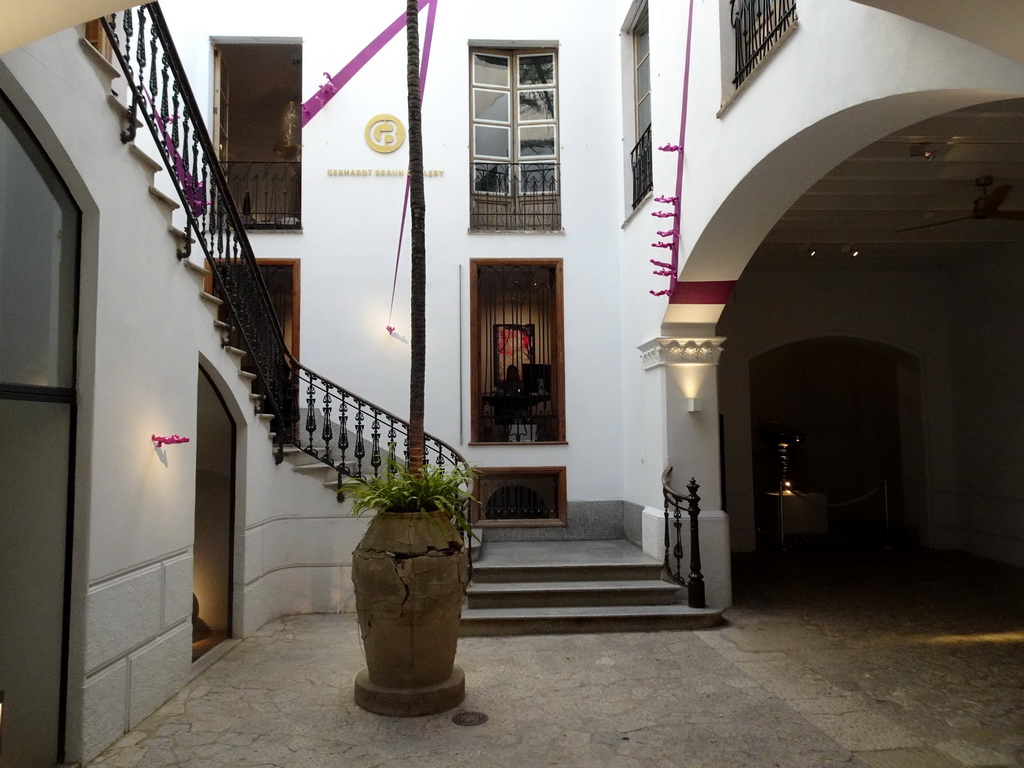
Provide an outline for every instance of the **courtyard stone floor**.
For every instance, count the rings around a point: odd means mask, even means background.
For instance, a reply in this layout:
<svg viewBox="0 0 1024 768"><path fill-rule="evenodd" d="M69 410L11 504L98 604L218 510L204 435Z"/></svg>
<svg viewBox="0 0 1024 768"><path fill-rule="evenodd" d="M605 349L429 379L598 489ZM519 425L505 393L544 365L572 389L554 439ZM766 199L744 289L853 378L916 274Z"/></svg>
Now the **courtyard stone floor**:
<svg viewBox="0 0 1024 768"><path fill-rule="evenodd" d="M360 710L352 701L352 682L363 663L354 617L334 615L291 616L274 620L239 644L92 763L91 768L186 766L220 768L375 768L536 767L817 768L864 766L871 768L1024 767L1024 571L957 553L906 550L865 552L780 552L735 557L734 598L725 626L705 631L463 638L457 660L466 672L467 697L461 708L442 714L412 719L384 718ZM487 722L466 727L452 722L457 712L483 712Z"/></svg>

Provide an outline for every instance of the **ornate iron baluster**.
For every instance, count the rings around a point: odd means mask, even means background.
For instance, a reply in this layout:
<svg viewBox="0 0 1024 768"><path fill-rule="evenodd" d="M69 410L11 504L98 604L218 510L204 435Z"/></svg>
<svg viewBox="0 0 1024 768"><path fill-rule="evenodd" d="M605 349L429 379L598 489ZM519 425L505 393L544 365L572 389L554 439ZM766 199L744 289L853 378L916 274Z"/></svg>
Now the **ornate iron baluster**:
<svg viewBox="0 0 1024 768"><path fill-rule="evenodd" d="M308 379L307 394L307 414L305 428L308 435L308 441L306 449L307 453L315 454L315 450L313 444L313 436L316 430L315 407L315 389L312 377Z"/></svg>
<svg viewBox="0 0 1024 768"><path fill-rule="evenodd" d="M348 426L348 414L347 395L343 393L340 409L339 439L338 446L340 450L339 472L343 470L347 471L346 462L346 453L349 447Z"/></svg>
<svg viewBox="0 0 1024 768"><path fill-rule="evenodd" d="M356 415L355 436L354 457L356 460L356 476L363 477L362 461L365 456L365 444L363 436L364 428L364 415L361 407L357 407Z"/></svg>
<svg viewBox="0 0 1024 768"><path fill-rule="evenodd" d="M387 435L387 445L389 460L389 464L398 460L395 454L396 450L396 438L397 434L396 427L396 421L395 417L389 415L389 427Z"/></svg>
<svg viewBox="0 0 1024 768"><path fill-rule="evenodd" d="M323 399L324 407L323 428L321 434L324 444L324 453L321 460L329 465L333 466L334 462L331 458L331 441L333 438L333 432L331 420L331 409L332 399L329 385L325 386Z"/></svg>
<svg viewBox="0 0 1024 768"><path fill-rule="evenodd" d="M379 468L382 464L382 460L380 444L380 422L379 420L381 413L378 409L374 408L372 410L371 443L371 452L370 463L373 469L375 477L379 474Z"/></svg>
<svg viewBox="0 0 1024 768"><path fill-rule="evenodd" d="M664 555L663 566L668 576L674 581L683 586L687 585L681 574L681 563L683 555L681 542L682 516L679 497L667 487L667 472L663 477L664 515ZM674 525L675 532L675 546L672 545L671 530ZM672 557L676 559L673 567ZM670 506L672 511L670 519Z"/></svg>

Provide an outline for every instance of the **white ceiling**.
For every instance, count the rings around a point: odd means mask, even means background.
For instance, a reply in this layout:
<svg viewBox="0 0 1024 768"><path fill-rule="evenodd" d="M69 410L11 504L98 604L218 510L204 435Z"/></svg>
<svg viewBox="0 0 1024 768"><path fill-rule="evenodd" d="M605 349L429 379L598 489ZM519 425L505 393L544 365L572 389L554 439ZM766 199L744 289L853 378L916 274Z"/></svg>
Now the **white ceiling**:
<svg viewBox="0 0 1024 768"><path fill-rule="evenodd" d="M72 26L112 13L137 4L136 0L61 0L0 0L0 54Z"/></svg>
<svg viewBox="0 0 1024 768"><path fill-rule="evenodd" d="M969 219L907 232L896 230L971 215L974 202L984 191L975 184L978 177L991 176L990 194L1003 185L1013 186L999 210L1024 212L1024 98L989 103L941 115L908 127L862 149L833 169L804 193L768 234L755 256L761 264L808 257L808 248L817 252L814 258L851 258L852 251L860 251L858 258L925 258L966 256L1007 243L1024 244L1024 221ZM924 156L925 150L935 153L931 160Z"/></svg>
<svg viewBox="0 0 1024 768"><path fill-rule="evenodd" d="M855 0L857 2L925 24L973 42L1024 65L1024 5L1018 0Z"/></svg>

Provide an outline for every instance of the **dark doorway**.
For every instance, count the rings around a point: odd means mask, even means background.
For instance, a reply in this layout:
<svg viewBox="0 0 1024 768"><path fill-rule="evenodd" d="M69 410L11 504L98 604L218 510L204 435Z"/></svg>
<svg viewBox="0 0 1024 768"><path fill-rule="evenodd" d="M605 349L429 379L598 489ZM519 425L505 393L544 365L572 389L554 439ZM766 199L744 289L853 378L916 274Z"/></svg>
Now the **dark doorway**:
<svg viewBox="0 0 1024 768"><path fill-rule="evenodd" d="M193 557L193 662L232 634L232 604L235 464L235 424L209 376L200 368L197 393L198 413L196 436L196 477L195 532Z"/></svg>
<svg viewBox="0 0 1024 768"><path fill-rule="evenodd" d="M920 509L905 504L907 479L915 486L923 463L920 415L920 387L916 361L897 352L850 339L819 339L782 346L750 360L750 381L753 475L758 546L801 545L885 545L915 540ZM796 432L802 439L781 450L776 433ZM788 453L786 475L789 484L779 496L783 450Z"/></svg>

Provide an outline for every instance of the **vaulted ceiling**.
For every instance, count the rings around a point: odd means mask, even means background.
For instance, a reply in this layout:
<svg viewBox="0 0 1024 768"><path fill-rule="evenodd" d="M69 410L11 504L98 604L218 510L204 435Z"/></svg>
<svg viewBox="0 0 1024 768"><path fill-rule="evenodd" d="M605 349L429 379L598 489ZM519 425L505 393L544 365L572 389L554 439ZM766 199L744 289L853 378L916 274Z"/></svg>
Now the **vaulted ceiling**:
<svg viewBox="0 0 1024 768"><path fill-rule="evenodd" d="M1024 244L1024 98L989 103L941 115L903 129L869 145L834 168L804 193L765 238L755 258L762 262L789 261L796 258L855 258L908 258L960 257L1007 244ZM972 218L975 202L988 192L978 211L984 218ZM987 189L978 182L991 180ZM998 216L985 216L997 210Z"/></svg>

